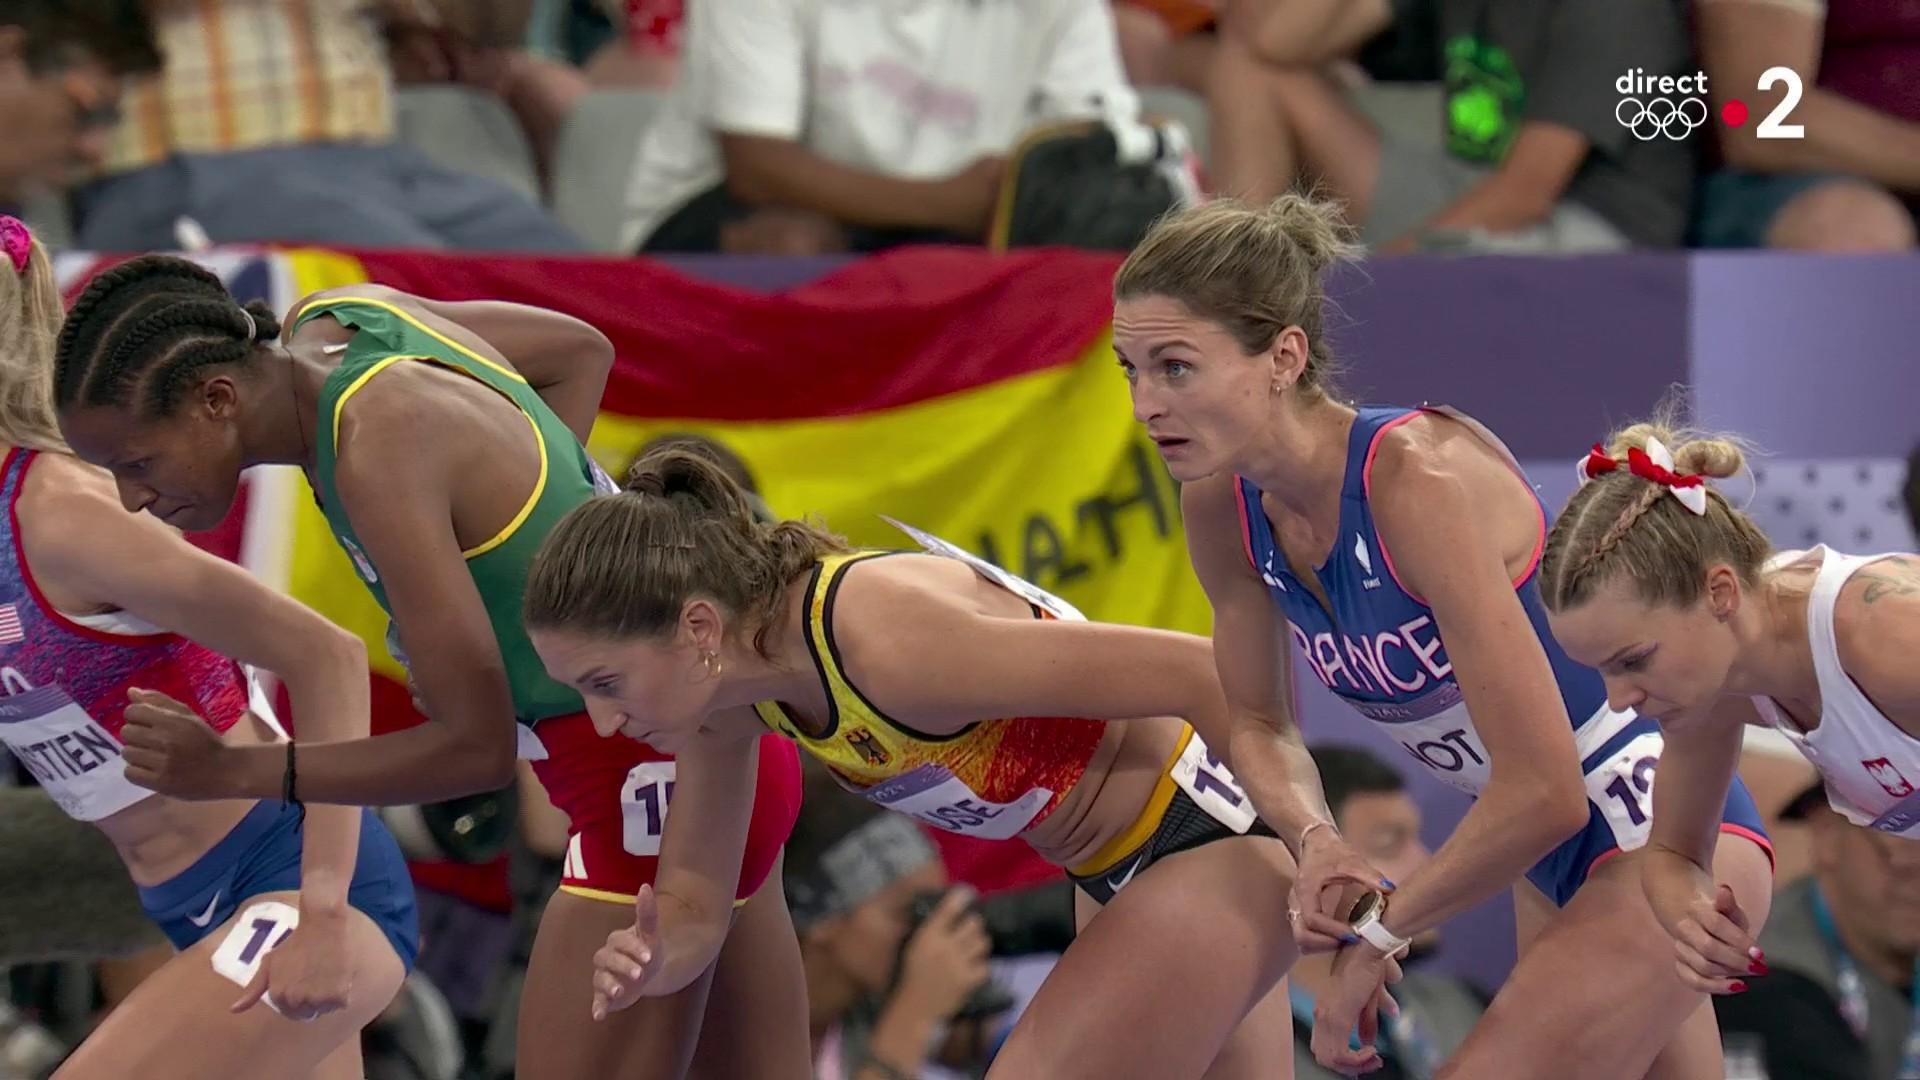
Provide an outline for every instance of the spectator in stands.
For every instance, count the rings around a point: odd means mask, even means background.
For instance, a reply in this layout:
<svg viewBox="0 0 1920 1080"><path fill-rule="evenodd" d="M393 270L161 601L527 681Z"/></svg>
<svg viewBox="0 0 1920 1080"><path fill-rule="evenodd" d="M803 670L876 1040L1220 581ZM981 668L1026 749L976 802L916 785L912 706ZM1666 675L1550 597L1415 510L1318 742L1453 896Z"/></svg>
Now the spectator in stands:
<svg viewBox="0 0 1920 1080"><path fill-rule="evenodd" d="M1789 820L1805 819L1814 832L1814 872L1780 889L1759 940L1768 973L1746 980L1746 991L1713 998L1721 1029L1730 1045L1742 1038L1761 1044L1768 1076L1798 1080L1893 1080L1916 1074L1905 1050L1913 1017L1911 1000L1920 933L1920 843L1852 825L1828 806L1823 785L1817 782L1806 789L1782 815Z"/></svg>
<svg viewBox="0 0 1920 1080"><path fill-rule="evenodd" d="M1690 48L1680 7L1671 0L1438 0L1433 12L1446 99L1428 138L1412 139L1381 131L1329 74L1329 67L1390 25L1397 14L1389 0L1276 0L1253 18L1231 20L1223 33L1209 101L1213 116L1214 178L1220 192L1264 201L1303 180L1343 199L1369 245L1392 252L1431 247L1561 252L1676 245L1683 239L1693 176L1693 151L1685 141L1637 138L1617 119L1617 79L1634 67L1655 76L1687 72ZM1251 81L1263 92L1244 92Z"/></svg>
<svg viewBox="0 0 1920 1080"><path fill-rule="evenodd" d="M808 762L803 809L786 851L785 881L807 975L817 1073L821 1080L894 1080L923 1076L930 1050L951 1034L950 1023L989 979L990 939L982 917L969 909L972 890L950 887L935 848L913 823L842 791L823 766ZM975 1038L973 1058L978 1065L986 1055Z"/></svg>
<svg viewBox="0 0 1920 1080"><path fill-rule="evenodd" d="M1360 850L1389 880L1405 880L1431 855L1420 839L1421 811L1406 791L1402 777L1371 752L1354 746L1323 744L1310 747L1337 830ZM1458 1048L1487 1006L1486 999L1456 978L1420 970L1417 965L1436 951L1439 933L1432 931L1415 937L1403 980L1390 989L1402 1012L1397 1019L1382 1018L1382 1034L1377 1043L1384 1063L1372 1080L1403 1080L1427 1077ZM1295 1080L1335 1080L1335 1075L1316 1063L1311 1048L1315 991L1331 979L1332 954L1304 955L1289 974L1295 1021Z"/></svg>
<svg viewBox="0 0 1920 1080"><path fill-rule="evenodd" d="M1700 53L1716 109L1732 98L1747 102L1749 119L1740 125L1715 125L1723 167L1703 183L1695 238L1707 247L1767 247L1841 251L1907 251L1916 245L1915 211L1920 207L1920 84L1914 74L1920 62L1920 5L1883 0L1702 0L1695 7ZM1801 125L1802 138L1758 138L1756 129L1788 93L1784 83L1758 90L1761 74L1775 66L1787 66L1800 75L1800 99L1782 123Z"/></svg>
<svg viewBox="0 0 1920 1080"><path fill-rule="evenodd" d="M643 139L630 189L627 243L648 251L746 251L800 254L847 250L867 251L916 240L980 242L993 218L1005 157L1030 124L1051 118L1134 114L1138 106L1121 70L1108 0L1043 0L986 4L957 0L911 5L865 0L825 4L801 0L734 0L690 7L681 74L660 120Z"/></svg>
<svg viewBox="0 0 1920 1080"><path fill-rule="evenodd" d="M150 26L134 0L0 0L0 113L9 117L6 135L0 139L0 209L11 209L36 188L59 190L67 184L75 170L96 167L104 152L107 133L117 119L121 78L157 70L161 59Z"/></svg>
<svg viewBox="0 0 1920 1080"><path fill-rule="evenodd" d="M528 199L495 182L450 171L395 141L394 90L383 29L455 34L490 25L491 0L375 0L382 24L369 19L363 0L146 0L167 62L158 77L130 89L102 177L76 194L77 242L96 251L140 251L175 247L177 219L190 217L214 242L287 241L348 246L573 251L581 244Z"/></svg>

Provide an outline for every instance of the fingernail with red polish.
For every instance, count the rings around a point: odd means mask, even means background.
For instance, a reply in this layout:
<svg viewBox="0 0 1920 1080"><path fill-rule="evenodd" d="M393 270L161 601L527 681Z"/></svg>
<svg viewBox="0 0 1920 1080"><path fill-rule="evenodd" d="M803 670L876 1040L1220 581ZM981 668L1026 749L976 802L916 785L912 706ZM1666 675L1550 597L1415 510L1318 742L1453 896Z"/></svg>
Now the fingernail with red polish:
<svg viewBox="0 0 1920 1080"><path fill-rule="evenodd" d="M1764 953L1758 946L1749 948L1748 953L1753 960L1764 963Z"/></svg>
<svg viewBox="0 0 1920 1080"><path fill-rule="evenodd" d="M1769 968L1765 963L1756 961L1750 965L1749 972L1754 975L1765 975L1769 974Z"/></svg>
<svg viewBox="0 0 1920 1080"><path fill-rule="evenodd" d="M1729 989L1733 993L1744 993L1747 989L1747 984L1743 981L1736 980L1731 983Z"/></svg>

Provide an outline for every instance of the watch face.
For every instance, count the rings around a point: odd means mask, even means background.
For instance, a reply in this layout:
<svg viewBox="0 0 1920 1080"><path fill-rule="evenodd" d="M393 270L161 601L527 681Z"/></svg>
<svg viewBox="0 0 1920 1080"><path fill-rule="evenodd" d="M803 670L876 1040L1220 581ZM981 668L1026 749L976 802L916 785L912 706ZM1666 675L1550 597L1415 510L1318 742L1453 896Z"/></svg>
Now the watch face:
<svg viewBox="0 0 1920 1080"><path fill-rule="evenodd" d="M1370 891L1358 899L1348 913L1347 920L1350 924L1357 924L1378 914L1384 900L1383 894L1376 891Z"/></svg>

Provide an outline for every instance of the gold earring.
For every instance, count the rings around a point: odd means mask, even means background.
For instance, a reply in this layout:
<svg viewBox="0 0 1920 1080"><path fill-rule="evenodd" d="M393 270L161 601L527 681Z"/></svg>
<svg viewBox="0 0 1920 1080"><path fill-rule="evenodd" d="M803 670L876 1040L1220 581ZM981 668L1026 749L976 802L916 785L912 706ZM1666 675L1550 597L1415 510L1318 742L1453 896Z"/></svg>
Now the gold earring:
<svg viewBox="0 0 1920 1080"><path fill-rule="evenodd" d="M701 659L709 677L714 678L719 677L723 670L723 663L717 652L711 651L702 652Z"/></svg>

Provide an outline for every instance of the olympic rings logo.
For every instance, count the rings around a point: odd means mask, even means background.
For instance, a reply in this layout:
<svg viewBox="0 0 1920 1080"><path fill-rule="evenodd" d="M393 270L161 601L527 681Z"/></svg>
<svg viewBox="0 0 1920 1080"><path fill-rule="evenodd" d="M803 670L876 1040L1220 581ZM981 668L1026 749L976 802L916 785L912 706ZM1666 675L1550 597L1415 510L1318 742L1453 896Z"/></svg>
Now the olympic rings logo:
<svg viewBox="0 0 1920 1080"><path fill-rule="evenodd" d="M1632 97L1625 97L1616 105L1616 119L1639 140L1648 141L1663 135L1676 141L1686 137L1708 121L1709 111L1706 103L1702 98L1688 97L1676 102L1667 98L1651 98L1644 102Z"/></svg>

